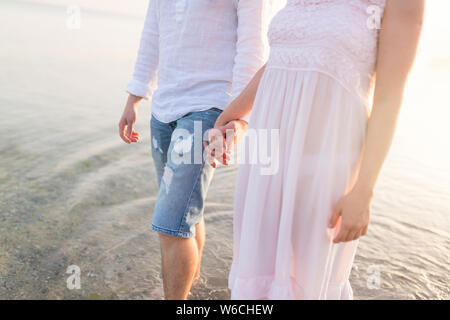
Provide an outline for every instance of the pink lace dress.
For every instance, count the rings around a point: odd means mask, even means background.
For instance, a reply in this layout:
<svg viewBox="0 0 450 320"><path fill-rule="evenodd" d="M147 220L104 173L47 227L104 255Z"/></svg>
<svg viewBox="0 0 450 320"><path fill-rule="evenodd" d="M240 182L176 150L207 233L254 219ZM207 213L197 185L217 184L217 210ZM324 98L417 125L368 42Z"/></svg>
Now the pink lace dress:
<svg viewBox="0 0 450 320"><path fill-rule="evenodd" d="M239 168L235 199L234 234L234 254L229 280L232 299L353 299L353 293L348 281L358 241L334 244L332 238L339 228L327 229L328 221L332 207L354 183L359 167L370 105L372 81L376 60L378 30L377 23L384 10L385 0L288 0L286 6L273 19L269 30L270 56L260 84L248 129L279 129L279 156L276 174L263 174L268 164L243 164Z"/></svg>

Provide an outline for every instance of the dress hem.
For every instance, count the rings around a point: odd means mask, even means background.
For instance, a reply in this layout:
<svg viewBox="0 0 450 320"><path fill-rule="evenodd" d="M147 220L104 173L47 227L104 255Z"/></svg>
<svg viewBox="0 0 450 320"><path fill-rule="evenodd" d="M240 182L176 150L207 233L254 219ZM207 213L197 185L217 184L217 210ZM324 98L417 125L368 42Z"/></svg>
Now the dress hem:
<svg viewBox="0 0 450 320"><path fill-rule="evenodd" d="M353 300L353 292L351 287L349 281L342 283L329 283L326 291L318 294L313 294L307 293L303 287L298 284L295 278L291 277L290 283L278 281L273 275L269 276L265 276L245 278L233 278L231 274L228 287L231 291L231 299L234 300Z"/></svg>

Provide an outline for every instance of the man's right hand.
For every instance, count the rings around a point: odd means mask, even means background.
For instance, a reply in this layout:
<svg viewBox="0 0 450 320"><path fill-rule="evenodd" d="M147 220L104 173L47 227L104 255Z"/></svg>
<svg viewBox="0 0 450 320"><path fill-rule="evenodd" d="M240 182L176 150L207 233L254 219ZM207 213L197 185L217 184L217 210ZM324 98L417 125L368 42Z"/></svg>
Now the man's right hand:
<svg viewBox="0 0 450 320"><path fill-rule="evenodd" d="M139 138L139 133L134 130L134 125L136 121L137 117L138 107L139 103L143 98L135 96L130 93L125 107L121 118L119 124L119 132L120 136L125 142L129 144L133 142L138 142Z"/></svg>

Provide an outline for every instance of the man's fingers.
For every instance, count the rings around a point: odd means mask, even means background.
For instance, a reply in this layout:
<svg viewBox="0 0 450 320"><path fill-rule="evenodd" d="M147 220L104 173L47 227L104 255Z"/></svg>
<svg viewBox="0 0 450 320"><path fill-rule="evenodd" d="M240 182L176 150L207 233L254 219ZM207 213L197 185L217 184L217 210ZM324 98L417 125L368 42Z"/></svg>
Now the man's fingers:
<svg viewBox="0 0 450 320"><path fill-rule="evenodd" d="M207 156L211 158L214 158L215 156L215 150L210 143L209 143L205 141L203 141L203 145L205 150L206 153L207 151Z"/></svg>
<svg viewBox="0 0 450 320"><path fill-rule="evenodd" d="M218 128L213 128L209 130L209 136L208 134L209 141L208 146L208 150L207 152L210 157L215 159L221 163L224 163L223 158L223 153L225 152L226 148L226 147L222 130L220 128L222 127L216 127Z"/></svg>
<svg viewBox="0 0 450 320"><path fill-rule="evenodd" d="M230 143L229 141L232 137L228 132L232 126L232 124L227 124L226 126L222 126L213 128L209 130L208 136L209 142L203 142L205 149L207 160L215 169L218 163L221 163L225 165L229 164L230 157L229 155L231 151L230 148L230 144L232 147L232 140Z"/></svg>
<svg viewBox="0 0 450 320"><path fill-rule="evenodd" d="M128 121L127 125L127 129L126 134L127 137L131 137L131 135L133 131L133 123L129 123Z"/></svg>
<svg viewBox="0 0 450 320"><path fill-rule="evenodd" d="M216 169L217 165L214 155L215 153L212 145L209 143L205 141L203 141L205 161L210 164L214 169L215 167Z"/></svg>
<svg viewBox="0 0 450 320"><path fill-rule="evenodd" d="M131 143L130 139L126 134L126 126L122 132L122 136L121 134L123 140L128 143Z"/></svg>
<svg viewBox="0 0 450 320"><path fill-rule="evenodd" d="M212 164L212 162L210 153L208 152L209 150L209 145L207 141L203 141L204 153L205 161L208 162L211 166Z"/></svg>
<svg viewBox="0 0 450 320"><path fill-rule="evenodd" d="M124 142L129 143L130 143L130 139L127 137L126 137L125 133L126 129L126 125L125 125L124 121L121 120L119 124L119 132L120 136Z"/></svg>
<svg viewBox="0 0 450 320"><path fill-rule="evenodd" d="M133 135L133 133L130 139L132 142L138 142L139 141L139 137L137 135Z"/></svg>

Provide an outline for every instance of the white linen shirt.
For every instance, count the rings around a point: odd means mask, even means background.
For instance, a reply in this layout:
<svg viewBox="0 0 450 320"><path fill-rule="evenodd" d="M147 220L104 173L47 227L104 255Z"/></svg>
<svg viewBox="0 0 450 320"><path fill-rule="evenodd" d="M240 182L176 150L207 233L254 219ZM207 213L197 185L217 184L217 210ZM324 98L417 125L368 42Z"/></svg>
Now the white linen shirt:
<svg viewBox="0 0 450 320"><path fill-rule="evenodd" d="M223 110L233 98L237 97L246 86L253 76L264 64L268 55L267 34L268 23L272 15L272 0L150 0L133 77L127 88L128 93L145 98L152 98L152 112L156 119L166 123L177 120L190 112L202 111L215 107ZM243 118L248 121L248 116Z"/></svg>

